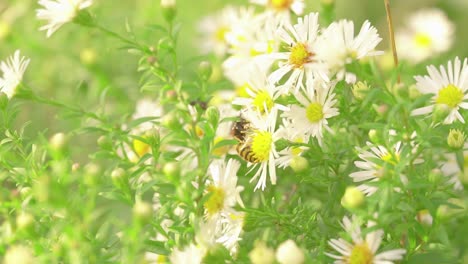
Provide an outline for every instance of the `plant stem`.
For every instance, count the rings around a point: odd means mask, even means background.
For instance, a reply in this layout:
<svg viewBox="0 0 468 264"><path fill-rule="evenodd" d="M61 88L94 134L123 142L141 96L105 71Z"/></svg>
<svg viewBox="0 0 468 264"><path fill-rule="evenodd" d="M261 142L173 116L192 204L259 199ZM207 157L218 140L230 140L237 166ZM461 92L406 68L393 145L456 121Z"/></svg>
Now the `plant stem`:
<svg viewBox="0 0 468 264"><path fill-rule="evenodd" d="M393 26L392 18L391 13L390 4L390 0L384 0L386 11L387 17L387 21L389 32L389 36L391 44L394 62L396 68L398 68L398 63L399 65L397 51L395 41ZM397 80L399 84L401 81L400 73L398 72L398 78Z"/></svg>

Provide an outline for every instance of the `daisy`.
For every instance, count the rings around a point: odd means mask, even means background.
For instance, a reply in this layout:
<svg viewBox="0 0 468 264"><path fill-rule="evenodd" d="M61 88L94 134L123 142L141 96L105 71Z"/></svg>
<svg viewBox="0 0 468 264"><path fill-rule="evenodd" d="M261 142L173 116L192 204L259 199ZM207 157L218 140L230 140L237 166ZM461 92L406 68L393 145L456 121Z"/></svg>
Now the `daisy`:
<svg viewBox="0 0 468 264"><path fill-rule="evenodd" d="M253 111L245 111L244 114L245 119L249 121L254 127L246 136L247 138L245 142L241 142L241 148L237 148L244 153L248 153L249 158L248 163L248 167L251 167L250 171L257 170L249 182L259 179L254 190L260 189L264 190L266 186L267 175L268 175L272 184L275 185L277 180L276 173L276 161L279 155L276 150L275 142L280 138L276 128L277 111L274 107L272 112L265 115L261 115L257 112Z"/></svg>
<svg viewBox="0 0 468 264"><path fill-rule="evenodd" d="M468 179L468 143L465 143L464 147L463 156L463 164L462 164L464 168L461 168L458 162L457 163L457 158L455 153L450 153L445 155L445 161L438 163L441 165L440 169L443 175L449 178L448 181L449 184L453 185L454 190L460 191L464 189L461 179Z"/></svg>
<svg viewBox="0 0 468 264"><path fill-rule="evenodd" d="M307 137L316 137L320 145L322 142L324 128L330 132L333 132L328 125L328 119L338 115L339 114L338 109L334 107L337 101L333 92L334 84L330 84L320 81L315 81L314 83L310 82L305 89L305 91L301 90L294 94L295 97L299 103L299 105L290 105L290 111L284 113L283 117L290 120L295 130L295 135L303 134Z"/></svg>
<svg viewBox="0 0 468 264"><path fill-rule="evenodd" d="M401 30L396 32L396 45L398 49L398 55L402 58L406 59L412 62L417 63L428 58L449 50L453 44L455 27L453 23L449 20L444 12L438 9L425 9L414 13L409 19L407 23L407 27Z"/></svg>
<svg viewBox="0 0 468 264"><path fill-rule="evenodd" d="M287 22L279 31L279 38L289 47L289 51L271 54L272 57L280 61L279 68L272 73L269 78L272 83L277 83L290 72L285 83L285 87L294 87L294 91L296 91L304 86L304 79L309 80L316 76L318 76L325 80L329 80L326 74L326 65L322 63L316 51L315 46L318 36L319 25L318 22L318 13L311 13L303 18L298 18L298 23L293 26ZM286 89L283 93L289 93Z"/></svg>
<svg viewBox="0 0 468 264"><path fill-rule="evenodd" d="M406 253L406 249L396 249L383 252L377 254L384 235L384 230L380 229L367 233L364 238L360 226L360 224L354 216L350 220L346 215L343 219L342 227L351 237L352 241L351 243L342 238L336 239L332 239L327 243L342 255L337 255L328 253L324 253L328 256L336 260L333 263L338 264L364 263L369 264L390 264L397 260L401 260ZM366 228L371 228L375 226L375 222L369 221Z"/></svg>
<svg viewBox="0 0 468 264"><path fill-rule="evenodd" d="M6 61L2 61L0 65L0 69L3 75L0 78L0 91L6 94L8 98L12 98L16 92L17 88L21 82L25 71L29 64L30 60L25 57L20 57L20 51L16 50L13 56L10 56Z"/></svg>
<svg viewBox="0 0 468 264"><path fill-rule="evenodd" d="M239 97L233 100L233 105L240 105L262 114L273 112L273 107L282 111L288 111L288 108L276 102L280 95L277 91L277 89L272 83L268 81L267 76L257 67L253 67L250 71L250 77L247 82L246 91L248 97Z"/></svg>
<svg viewBox="0 0 468 264"><path fill-rule="evenodd" d="M317 52L322 55L328 65L328 66L332 74L337 73L338 80L346 79L345 65L350 63L355 60L360 60L367 57L383 54L383 52L374 50L382 39L379 35L376 28L371 25L369 21L365 21L356 37L354 34L354 24L352 21L344 20L340 20L329 25L327 29L325 29L317 43Z"/></svg>
<svg viewBox="0 0 468 264"><path fill-rule="evenodd" d="M207 183L206 193L209 197L204 204L205 214L208 219L215 218L233 211L233 207L237 204L243 206L243 203L240 197L240 193L244 188L241 186L237 186L237 173L240 167L240 163L236 160L230 159L226 165L225 161L217 160L213 161L209 168L211 178Z"/></svg>
<svg viewBox="0 0 468 264"><path fill-rule="evenodd" d="M449 113L442 123L447 124L451 124L457 120L463 123L465 122L459 111L460 108L464 109L468 109L468 102L465 101L468 99L468 62L466 58L462 65L459 58L457 56L452 65L452 61L449 61L447 67L447 71L441 64L439 72L436 67L432 65L428 66L427 69L429 76L416 76L415 78L417 82L416 87L423 94L433 94L432 100L433 105L428 106L416 109L412 111L411 115L421 115L428 114L434 111L434 107L437 105L448 109Z"/></svg>
<svg viewBox="0 0 468 264"><path fill-rule="evenodd" d="M40 30L47 30L47 37L49 37L63 25L74 20L77 16L80 11L92 5L93 1L91 0L39 0L38 4L46 9L38 9L36 12L36 16L40 19L45 20L49 23L46 25L41 27Z"/></svg>
<svg viewBox="0 0 468 264"><path fill-rule="evenodd" d="M370 151L358 148L360 161L355 161L354 163L357 168L361 169L361 171L351 173L349 176L353 179L354 182L363 182L369 180L373 181L377 181L384 176L385 172L385 167L390 165L393 166L397 164L400 160L401 146L401 142L397 142L390 151L383 146L375 146L371 143L367 141L367 145L370 149ZM378 189L378 187L364 184L360 184L357 188L368 196L374 194ZM405 177L401 175L403 183L405 181Z"/></svg>

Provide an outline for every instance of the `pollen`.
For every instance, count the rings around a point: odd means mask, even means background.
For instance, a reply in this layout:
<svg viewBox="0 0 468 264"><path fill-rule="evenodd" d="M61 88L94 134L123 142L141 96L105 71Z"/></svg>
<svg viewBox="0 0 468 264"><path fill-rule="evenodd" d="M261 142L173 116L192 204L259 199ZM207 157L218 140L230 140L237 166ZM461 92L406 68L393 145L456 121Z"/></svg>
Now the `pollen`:
<svg viewBox="0 0 468 264"><path fill-rule="evenodd" d="M312 123L316 123L323 119L324 115L323 111L323 107L320 103L314 102L315 103L311 103L306 109L306 116L308 120Z"/></svg>
<svg viewBox="0 0 468 264"><path fill-rule="evenodd" d="M280 11L289 9L292 4L293 0L269 0L269 6L274 9Z"/></svg>
<svg viewBox="0 0 468 264"><path fill-rule="evenodd" d="M301 43L297 43L296 45L291 48L291 53L289 59L289 63L291 64L296 68L302 68L304 64L311 62L311 58L314 54L308 50L305 44Z"/></svg>
<svg viewBox="0 0 468 264"><path fill-rule="evenodd" d="M209 185L207 189L209 197L205 203L204 202L204 207L209 215L211 216L219 212L223 209L224 205L225 195L225 191L221 188L217 187L213 185Z"/></svg>
<svg viewBox="0 0 468 264"><path fill-rule="evenodd" d="M268 160L272 146L273 142L272 134L270 132L264 131L258 131L253 135L252 144L252 151L256 160L258 160L258 162L263 162Z"/></svg>
<svg viewBox="0 0 468 264"><path fill-rule="evenodd" d="M253 101L253 104L260 113L265 113L265 109L268 111L270 111L274 104L272 97L265 91L259 91L256 95Z"/></svg>
<svg viewBox="0 0 468 264"><path fill-rule="evenodd" d="M431 37L426 33L419 33L415 36L414 40L417 46L419 47L426 48L431 46L432 42Z"/></svg>
<svg viewBox="0 0 468 264"><path fill-rule="evenodd" d="M464 95L462 90L454 85L453 84L449 84L449 85L439 90L438 95L436 99L436 103L440 104L444 104L450 107L450 108L454 108L458 106L463 100Z"/></svg>
<svg viewBox="0 0 468 264"><path fill-rule="evenodd" d="M136 139L134 139L133 142L133 147L136 154L140 157L141 157L149 152L151 148L148 144L140 140Z"/></svg>
<svg viewBox="0 0 468 264"><path fill-rule="evenodd" d="M359 244L354 246L352 250L351 254L347 263L352 264L369 264L373 263L373 254L366 243L362 244Z"/></svg>

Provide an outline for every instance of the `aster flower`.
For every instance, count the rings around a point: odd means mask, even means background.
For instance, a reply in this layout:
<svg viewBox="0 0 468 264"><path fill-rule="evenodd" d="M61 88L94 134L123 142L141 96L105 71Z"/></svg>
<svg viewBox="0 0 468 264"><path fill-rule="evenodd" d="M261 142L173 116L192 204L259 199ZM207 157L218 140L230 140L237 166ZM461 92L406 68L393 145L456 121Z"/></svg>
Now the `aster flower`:
<svg viewBox="0 0 468 264"><path fill-rule="evenodd" d="M317 52L322 55L332 74L337 73L338 79L346 79L345 65L350 63L354 60L360 60L367 57L379 55L384 52L379 51L375 51L376 46L380 43L381 39L376 28L371 25L369 21L364 22L357 36L354 35L354 24L352 21L344 20L340 20L329 25L323 32L317 43Z"/></svg>
<svg viewBox="0 0 468 264"><path fill-rule="evenodd" d="M468 99L468 60L464 59L463 65L458 57L453 61L448 61L447 69L440 65L439 72L436 67L432 65L428 66L427 69L429 76L416 76L415 78L417 82L416 87L423 94L433 94L432 101L433 105L428 106L416 109L412 111L411 115L422 115L432 113L436 105L444 107L449 111L448 115L443 122L445 124L451 124L457 120L463 123L465 122L459 111L460 108L464 109L468 109L468 102L465 101Z"/></svg>
<svg viewBox="0 0 468 264"><path fill-rule="evenodd" d="M298 19L298 23L294 25L287 23L279 31L279 38L289 47L289 51L271 54L272 57L280 61L279 65L280 67L269 76L270 81L274 83L278 82L289 73L292 73L287 78L284 87L288 88L292 88L296 91L304 86L304 80L310 80L315 77L319 77L324 80L329 80L326 71L326 64L323 63L321 58L317 53L315 45L317 41L319 25L318 22L318 13L310 13L310 14ZM289 93L289 90L282 90L283 93Z"/></svg>
<svg viewBox="0 0 468 264"><path fill-rule="evenodd" d="M397 260L401 260L406 253L406 249L396 249L383 252L377 254L384 235L384 231L380 229L367 233L364 238L358 220L353 216L351 220L346 215L343 219L342 227L351 237L352 241L351 243L346 240L341 238L337 239L332 239L328 242L331 247L342 255L337 255L328 253L324 253L328 256L335 259L334 263L337 264L365 263L370 264L390 264ZM375 222L369 221L367 225L367 229L375 226Z"/></svg>
<svg viewBox="0 0 468 264"><path fill-rule="evenodd" d="M464 159L464 164L462 164L465 168L461 168L457 161L456 153L451 153L445 154L445 161L439 162L441 172L444 176L448 177L448 183L453 186L454 190L460 191L464 189L463 184L460 179L468 179L468 143L465 143L464 148L463 155Z"/></svg>
<svg viewBox="0 0 468 264"><path fill-rule="evenodd" d="M283 105L277 103L276 100L280 95L277 91L277 89L272 83L268 81L267 76L257 67L252 67L245 91L248 97L239 97L234 99L232 103L236 105L240 105L245 108L249 108L254 111L256 111L261 114L272 112L274 108L284 111L288 111L288 108Z"/></svg>
<svg viewBox="0 0 468 264"><path fill-rule="evenodd" d="M206 253L206 252L207 251L200 247L193 244L190 244L181 250L177 249L173 250L169 258L171 263L174 264L201 264L202 260Z"/></svg>
<svg viewBox="0 0 468 264"><path fill-rule="evenodd" d="M6 94L8 98L12 98L16 92L16 90L23 78L24 73L29 65L30 60L25 57L20 57L20 51L16 50L13 56L10 56L6 61L2 61L0 65L0 69L3 75L0 78L0 91Z"/></svg>
<svg viewBox="0 0 468 264"><path fill-rule="evenodd" d="M264 190L266 186L267 175L269 177L271 182L274 186L277 180L276 173L276 159L278 158L278 154L276 150L275 143L280 137L276 129L277 110L274 107L272 112L262 115L255 111L245 111L243 116L254 126L245 138L247 138L243 144L241 149L248 152L251 157L250 161L248 161L248 167L252 167L249 172L256 171L250 182L259 179L254 189L256 190L260 188Z"/></svg>
<svg viewBox="0 0 468 264"><path fill-rule="evenodd" d="M307 137L315 137L321 145L324 129L333 132L328 125L328 119L338 115L339 114L338 109L334 107L337 101L334 97L335 95L333 91L334 84L330 84L320 81L315 81L308 84L304 91L301 90L294 94L300 105L290 105L290 111L284 113L283 117L291 120L292 125L296 131L295 135L303 134Z"/></svg>
<svg viewBox="0 0 468 264"><path fill-rule="evenodd" d="M402 58L417 63L428 58L449 50L453 43L455 27L442 10L436 9L426 9L424 10L420 10L410 16L408 20L406 28L396 32L396 45L398 49L398 55Z"/></svg>
<svg viewBox="0 0 468 264"><path fill-rule="evenodd" d="M283 13L285 12L289 14L290 11L297 15L302 15L305 6L304 1L305 0L250 0L250 2L256 4L265 6L265 7L274 12Z"/></svg>
<svg viewBox="0 0 468 264"><path fill-rule="evenodd" d="M233 207L237 204L244 206L240 197L240 193L244 188L241 186L237 186L237 172L240 167L240 163L235 160L231 159L227 162L220 160L216 160L212 162L209 168L211 178L207 184L207 193L209 197L204 204L206 215L208 219L215 218L229 213L233 211Z"/></svg>
<svg viewBox="0 0 468 264"><path fill-rule="evenodd" d="M354 182L362 182L370 180L373 181L377 181L384 176L385 172L385 166L396 165L400 160L401 146L401 142L397 142L390 151L383 146L375 146L371 143L367 141L367 145L370 149L370 151L358 148L359 153L360 151L359 157L362 161L355 161L354 163L361 171L351 173L349 176L353 179ZM362 184L357 188L369 196L375 193L379 187ZM406 182L406 178L404 176L400 176L403 182Z"/></svg>
<svg viewBox="0 0 468 264"><path fill-rule="evenodd" d="M80 11L92 5L93 1L91 0L39 0L38 4L42 6L45 9L37 9L36 14L39 19L45 20L49 23L46 25L41 27L40 30L47 30L47 37L49 37L63 25L74 20L77 16Z"/></svg>

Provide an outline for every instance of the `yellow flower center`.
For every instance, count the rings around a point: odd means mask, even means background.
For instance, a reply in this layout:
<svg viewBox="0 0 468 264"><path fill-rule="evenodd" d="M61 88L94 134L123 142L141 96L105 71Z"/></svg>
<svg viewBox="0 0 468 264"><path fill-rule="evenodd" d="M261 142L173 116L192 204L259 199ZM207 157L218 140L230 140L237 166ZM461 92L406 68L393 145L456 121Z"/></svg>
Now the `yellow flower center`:
<svg viewBox="0 0 468 264"><path fill-rule="evenodd" d="M462 90L454 85L453 84L449 84L449 85L439 90L438 95L436 99L436 103L440 104L444 104L452 108L456 107L457 106L462 102L463 98L464 95Z"/></svg>
<svg viewBox="0 0 468 264"><path fill-rule="evenodd" d="M209 215L213 215L221 211L224 207L225 193L223 189L215 186L214 185L210 185L207 189L209 197L205 203L204 202L204 206Z"/></svg>
<svg viewBox="0 0 468 264"><path fill-rule="evenodd" d="M301 43L297 43L296 45L291 48L291 53L289 59L290 64L291 64L296 68L302 68L304 64L308 63L312 61L311 58L313 55L313 53L309 51L308 50L305 44Z"/></svg>
<svg viewBox="0 0 468 264"><path fill-rule="evenodd" d="M359 244L354 246L353 248L350 256L347 263L352 264L369 264L373 263L373 254L369 248L366 243L362 244Z"/></svg>
<svg viewBox="0 0 468 264"><path fill-rule="evenodd" d="M266 161L270 158L269 157L273 142L272 134L270 132L262 131L257 131L254 135L252 140L252 144L251 148L254 156L257 161L260 162Z"/></svg>
<svg viewBox="0 0 468 264"><path fill-rule="evenodd" d="M265 113L265 109L268 111L270 111L274 104L272 97L269 94L269 93L263 90L258 92L257 93L253 101L253 104L260 113Z"/></svg>
<svg viewBox="0 0 468 264"><path fill-rule="evenodd" d="M151 146L144 142L140 140L136 139L134 139L133 142L133 147L136 154L140 157L141 157L146 154L151 150ZM143 138L145 138L144 136Z"/></svg>
<svg viewBox="0 0 468 264"><path fill-rule="evenodd" d="M416 44L416 46L424 48L430 47L432 43L431 37L426 33L419 33L415 36L414 40Z"/></svg>
<svg viewBox="0 0 468 264"><path fill-rule="evenodd" d="M156 258L156 263L159 264L163 264L167 263L167 259L166 256L162 255L158 255L157 260Z"/></svg>
<svg viewBox="0 0 468 264"><path fill-rule="evenodd" d="M214 35L215 35L215 39L220 42L225 42L225 37L228 32L229 32L229 28L225 26L217 29Z"/></svg>
<svg viewBox="0 0 468 264"><path fill-rule="evenodd" d="M323 109L322 105L320 103L314 102L315 103L311 103L306 109L306 116L311 123L316 123L323 119L324 116Z"/></svg>
<svg viewBox="0 0 468 264"><path fill-rule="evenodd" d="M294 156L299 156L304 150L299 147L292 147L291 151ZM293 141L296 143L303 143L303 140L301 138L297 138Z"/></svg>
<svg viewBox="0 0 468 264"><path fill-rule="evenodd" d="M243 97L245 98L249 97L249 94L247 93L247 89L252 89L252 87L247 83L244 84L240 86L236 87L235 91L236 93L239 97Z"/></svg>
<svg viewBox="0 0 468 264"><path fill-rule="evenodd" d="M294 0L269 0L269 6L279 11L289 9L293 1Z"/></svg>

